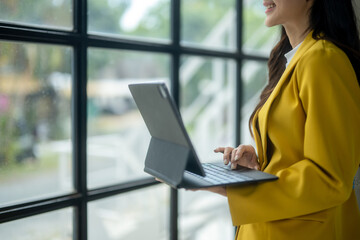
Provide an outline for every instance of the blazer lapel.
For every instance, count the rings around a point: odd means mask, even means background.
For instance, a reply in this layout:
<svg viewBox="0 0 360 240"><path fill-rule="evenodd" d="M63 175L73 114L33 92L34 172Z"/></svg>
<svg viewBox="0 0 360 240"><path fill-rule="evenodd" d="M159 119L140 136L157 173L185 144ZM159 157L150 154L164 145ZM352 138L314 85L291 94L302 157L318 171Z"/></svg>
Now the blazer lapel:
<svg viewBox="0 0 360 240"><path fill-rule="evenodd" d="M263 151L261 140L260 133L259 133L257 125L258 121L258 115L259 111L257 111L254 116L254 117L252 121L252 126L254 137L254 138L256 145L259 162L259 164L262 171L263 169L264 164Z"/></svg>
<svg viewBox="0 0 360 240"><path fill-rule="evenodd" d="M288 66L271 94L268 99L260 110L256 114L255 118L253 119L259 122L260 140L262 147L261 152L258 145L258 151L259 159L262 157L260 161L262 170L265 168L268 162L267 155L267 144L268 118L270 109L272 104L280 92L282 87L287 80L291 78L292 74L297 63L303 54L317 42L312 37L312 32L310 32L305 39L296 53ZM253 127L254 126L254 120ZM257 128L252 128L255 129ZM253 130L256 131L258 130Z"/></svg>

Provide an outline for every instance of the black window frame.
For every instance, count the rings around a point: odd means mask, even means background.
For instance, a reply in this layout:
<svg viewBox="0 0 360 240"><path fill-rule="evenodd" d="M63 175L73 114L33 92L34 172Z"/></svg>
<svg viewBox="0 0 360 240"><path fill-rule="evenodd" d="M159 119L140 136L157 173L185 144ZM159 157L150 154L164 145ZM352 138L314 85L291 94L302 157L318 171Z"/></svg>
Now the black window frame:
<svg viewBox="0 0 360 240"><path fill-rule="evenodd" d="M181 0L171 0L171 35L169 44L117 38L88 34L87 29L87 0L74 0L74 10L73 19L74 27L73 31L67 31L52 29L46 29L34 26L27 26L19 24L0 23L0 41L17 41L29 43L46 43L73 47L73 70L72 119L73 161L73 171L75 192L70 194L12 205L0 208L0 224L19 219L68 207L74 207L74 234L73 239L86 240L88 236L87 225L87 203L96 200L159 184L151 178L145 178L90 190L87 189L87 171L86 150L87 128L87 96L86 92L87 74L87 48L92 47L99 47L109 49L142 51L168 54L171 58L171 91L176 103L179 104L179 97L180 93L179 80L180 59L182 55L190 55L208 57L215 57L236 61L236 105L235 124L234 128L236 132L235 143L240 144L240 129L242 98L242 83L241 74L243 60L249 60L264 62L268 60L265 56L244 54L242 50L243 16L243 0L236 0L237 27L236 28L237 44L235 52L222 51L182 46L180 42L181 38ZM169 238L173 240L178 239L178 191L170 188L169 231Z"/></svg>

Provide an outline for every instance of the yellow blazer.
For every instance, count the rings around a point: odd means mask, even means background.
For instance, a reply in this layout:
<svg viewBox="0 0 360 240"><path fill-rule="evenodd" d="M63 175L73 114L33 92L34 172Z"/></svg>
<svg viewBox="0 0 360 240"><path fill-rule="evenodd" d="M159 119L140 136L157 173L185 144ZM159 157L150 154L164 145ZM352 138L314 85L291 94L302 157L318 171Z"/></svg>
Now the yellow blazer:
<svg viewBox="0 0 360 240"><path fill-rule="evenodd" d="M333 44L324 40L314 40L310 33L300 47L269 98L260 111L256 113L253 123L254 135L258 153L258 158L262 171L279 176L277 181L256 184L243 187L227 187L228 201L233 223L238 228L237 239L248 240L290 240L305 240L360 239L360 216L353 189L353 179L360 162L360 90L354 70L345 53ZM254 127L258 121L259 128Z"/></svg>

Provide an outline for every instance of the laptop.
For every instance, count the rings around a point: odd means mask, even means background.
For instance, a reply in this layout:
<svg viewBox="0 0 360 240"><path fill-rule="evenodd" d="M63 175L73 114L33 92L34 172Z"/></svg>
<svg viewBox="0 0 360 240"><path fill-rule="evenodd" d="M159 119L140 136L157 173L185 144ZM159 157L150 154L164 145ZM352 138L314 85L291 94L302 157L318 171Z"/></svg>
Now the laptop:
<svg viewBox="0 0 360 240"><path fill-rule="evenodd" d="M196 153L192 143L183 123L180 113L169 93L168 89L164 82L152 82L146 83L129 84L129 89L148 129L150 133L151 137L145 161L144 171L157 178L163 181L175 189L182 188L190 189L229 185L238 185L273 180L277 180L276 176L270 174L240 166L235 170L231 170L230 166L224 165L222 161L218 163L201 163Z"/></svg>

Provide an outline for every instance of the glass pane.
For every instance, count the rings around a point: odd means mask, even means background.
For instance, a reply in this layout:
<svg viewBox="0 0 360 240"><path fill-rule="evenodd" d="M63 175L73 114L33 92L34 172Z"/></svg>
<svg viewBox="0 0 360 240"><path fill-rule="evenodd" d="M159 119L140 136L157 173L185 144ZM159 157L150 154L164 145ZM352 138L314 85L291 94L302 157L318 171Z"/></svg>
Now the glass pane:
<svg viewBox="0 0 360 240"><path fill-rule="evenodd" d="M264 56L268 56L271 50L279 39L280 34L280 30L278 27L274 27L270 28L266 27L264 23L266 15L265 14L265 9L263 5L263 1L244 0L243 13L244 13L243 20L243 52L250 54L259 54Z"/></svg>
<svg viewBox="0 0 360 240"><path fill-rule="evenodd" d="M88 206L88 220L89 240L138 240L142 239L157 240L169 239L168 227L169 221L168 217L169 215L169 189L163 185L130 192L117 196L98 201L90 202Z"/></svg>
<svg viewBox="0 0 360 240"><path fill-rule="evenodd" d="M195 192L187 191L181 191L179 195L180 196L179 205L179 240L209 240L207 239L215 240L229 240L234 239L235 233L235 229L232 224L230 213L226 198L213 193L200 191Z"/></svg>
<svg viewBox="0 0 360 240"><path fill-rule="evenodd" d="M92 188L136 179L136 178L149 176L143 172L145 157L150 139L150 136L141 116L133 100L128 87L129 83L152 81L160 81L169 82L169 76L170 56L163 54L158 54L143 52L122 51L98 49L91 48L88 53L89 59L88 77L89 76L87 89L88 99L88 134L87 143L88 175L88 187Z"/></svg>
<svg viewBox="0 0 360 240"><path fill-rule="evenodd" d="M1 0L0 7L0 22L7 22L25 25L33 25L42 27L47 28L52 28L68 30L73 30L73 0L38 0L34 1L24 0Z"/></svg>
<svg viewBox="0 0 360 240"><path fill-rule="evenodd" d="M236 46L236 23L235 0L183 0L181 3L181 38L181 44L205 48L213 48L221 50L235 50Z"/></svg>
<svg viewBox="0 0 360 240"><path fill-rule="evenodd" d="M222 156L213 152L213 149L220 146L233 146L235 141L235 95L236 65L234 61L217 58L207 58L191 56L182 57L182 62L180 72L180 94L181 113L187 130L198 155L202 162L211 162L221 160ZM193 193L189 192L181 192L179 227L181 232L180 239L211 239L218 240L234 238L234 229L232 226L231 219L225 198L210 193L200 192Z"/></svg>
<svg viewBox="0 0 360 240"><path fill-rule="evenodd" d="M73 208L67 208L65 209L59 210L22 219L4 223L0 224L0 239L17 240L69 240L73 239Z"/></svg>
<svg viewBox="0 0 360 240"><path fill-rule="evenodd" d="M241 124L241 142L245 144L254 144L253 140L250 134L248 125L250 116L258 103L261 92L267 83L268 82L267 71L267 62L248 61L244 61L242 68L242 74L243 92L244 94L243 99L243 103L241 111L242 115Z"/></svg>
<svg viewBox="0 0 360 240"><path fill-rule="evenodd" d="M89 32L96 34L108 35L112 35L116 37L125 37L162 40L169 40L170 32L170 0L109 0L105 1L99 0L88 0L88 26Z"/></svg>
<svg viewBox="0 0 360 240"><path fill-rule="evenodd" d="M18 43L14 42L0 42L1 49L0 62L0 160L0 206L16 202L56 195L73 191L71 127L71 99L72 63L73 53L72 48L53 45Z"/></svg>
<svg viewBox="0 0 360 240"><path fill-rule="evenodd" d="M185 126L191 138L198 155L202 161L211 161L218 160L222 157L212 151L217 147L222 146L234 145L235 137L235 105L234 101L235 97L236 65L234 61L217 58L207 58L191 56L183 57L180 72L181 97L180 95L181 111Z"/></svg>

